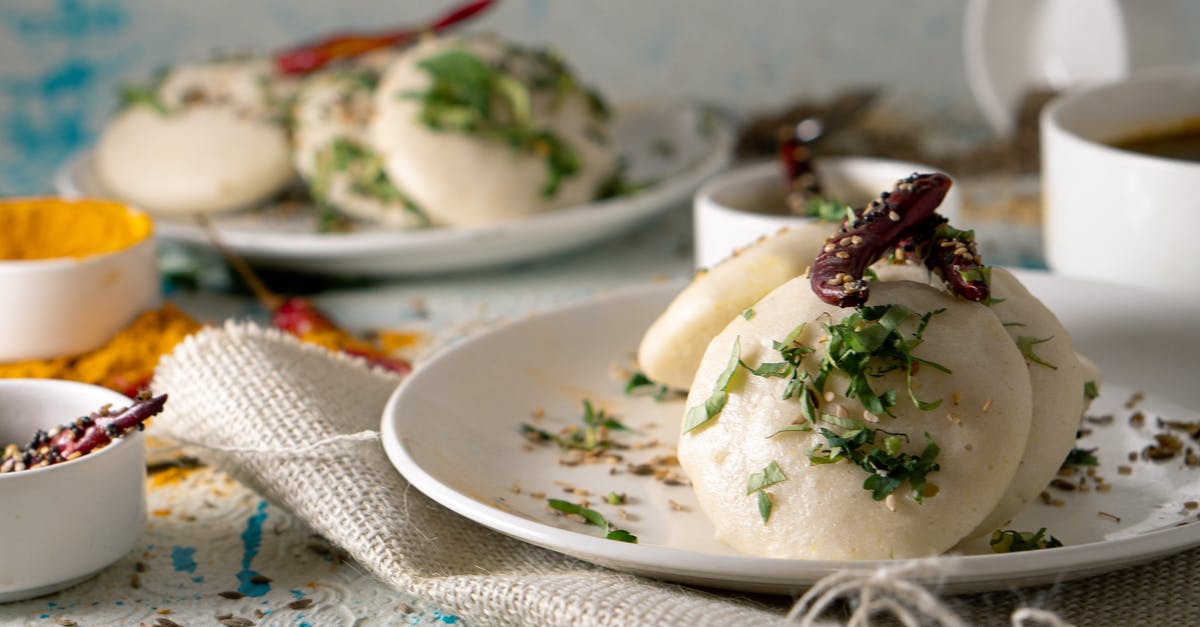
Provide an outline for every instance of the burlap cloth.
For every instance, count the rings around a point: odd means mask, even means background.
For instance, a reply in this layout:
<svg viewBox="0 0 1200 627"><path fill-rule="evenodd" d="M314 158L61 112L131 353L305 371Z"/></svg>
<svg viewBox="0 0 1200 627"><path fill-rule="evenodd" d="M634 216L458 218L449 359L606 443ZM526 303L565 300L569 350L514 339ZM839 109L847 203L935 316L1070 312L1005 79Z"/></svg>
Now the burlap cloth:
<svg viewBox="0 0 1200 627"><path fill-rule="evenodd" d="M223 328L207 329L183 342L158 368L153 388L171 394L166 411L153 425L160 433L200 448L208 460L278 505L290 510L387 584L428 600L479 625L757 625L783 622L796 599L700 590L610 571L506 537L445 509L409 486L387 459L376 435L383 406L399 381L393 375L369 370L356 360L340 358L276 332L247 324L229 323ZM957 625L1200 625L1200 551L1193 550L1152 564L1050 587L943 598L905 580L902 573L879 573L873 578L829 580L818 592L848 600L817 616L812 597L790 617L802 624L867 624L851 613L865 604L883 614L900 614L899 623Z"/></svg>

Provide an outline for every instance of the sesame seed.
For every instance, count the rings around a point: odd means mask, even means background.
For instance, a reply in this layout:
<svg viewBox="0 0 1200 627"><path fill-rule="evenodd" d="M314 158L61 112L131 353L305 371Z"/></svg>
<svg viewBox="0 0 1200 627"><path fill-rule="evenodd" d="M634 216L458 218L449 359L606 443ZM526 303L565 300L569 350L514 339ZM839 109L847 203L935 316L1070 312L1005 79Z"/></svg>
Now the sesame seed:
<svg viewBox="0 0 1200 627"><path fill-rule="evenodd" d="M981 406L980 411L984 413L987 413L992 405L992 399L988 398Z"/></svg>
<svg viewBox="0 0 1200 627"><path fill-rule="evenodd" d="M892 512L896 512L896 499L894 494L889 494L885 497L884 502L885 506Z"/></svg>
<svg viewBox="0 0 1200 627"><path fill-rule="evenodd" d="M871 423L879 423L879 417L872 413L868 411L864 410L862 415L864 420Z"/></svg>
<svg viewBox="0 0 1200 627"><path fill-rule="evenodd" d="M834 391L825 391L823 395L823 399L827 402L832 402L836 397Z"/></svg>
<svg viewBox="0 0 1200 627"><path fill-rule="evenodd" d="M843 251L840 251L836 253L836 257L837 257L841 259L847 259L851 256L849 254Z"/></svg>

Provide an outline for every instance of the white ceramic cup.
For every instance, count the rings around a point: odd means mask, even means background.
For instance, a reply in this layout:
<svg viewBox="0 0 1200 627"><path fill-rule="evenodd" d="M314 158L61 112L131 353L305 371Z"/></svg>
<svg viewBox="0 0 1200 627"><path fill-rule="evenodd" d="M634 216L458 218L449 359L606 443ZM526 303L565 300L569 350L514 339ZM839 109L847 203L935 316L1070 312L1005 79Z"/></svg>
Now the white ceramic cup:
<svg viewBox="0 0 1200 627"><path fill-rule="evenodd" d="M775 162L766 162L733 169L712 179L697 192L693 203L695 239L694 261L697 268L711 268L734 251L783 228L813 221L814 218L783 213L771 213L786 206L786 186L781 166ZM917 172L924 173L936 172L936 168L922 164L867 157L825 157L816 159L815 166L825 191L829 197L858 206L876 198L880 192L891 189L896 181ZM959 218L961 210L959 194L952 189L937 211L954 221ZM837 224L830 224L830 231L836 230Z"/></svg>
<svg viewBox="0 0 1200 627"><path fill-rule="evenodd" d="M0 603L48 594L86 579L121 558L139 543L146 523L144 442L141 433L136 432L81 458L39 469L0 474ZM115 407L129 406L130 399L105 388L75 382L52 380L0 379L0 447L7 443L26 444L37 430L64 424L110 403Z"/></svg>
<svg viewBox="0 0 1200 627"><path fill-rule="evenodd" d="M1200 163L1159 157L1115 148L1106 144L1135 134L1170 128L1186 120L1200 118L1200 68L1183 68L1137 75L1117 82L1070 92L1057 98L1044 109L1040 120L1045 256L1050 269L1065 275L1165 289L1200 292L1200 263L1195 255L1200 224Z"/></svg>

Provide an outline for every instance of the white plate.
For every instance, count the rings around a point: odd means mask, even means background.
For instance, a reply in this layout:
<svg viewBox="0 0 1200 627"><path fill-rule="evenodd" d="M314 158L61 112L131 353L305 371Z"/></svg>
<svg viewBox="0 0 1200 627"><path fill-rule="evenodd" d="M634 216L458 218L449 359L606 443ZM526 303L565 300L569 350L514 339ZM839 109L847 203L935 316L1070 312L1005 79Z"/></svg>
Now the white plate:
<svg viewBox="0 0 1200 627"><path fill-rule="evenodd" d="M223 243L238 255L255 262L324 273L352 273L383 276L455 271L511 263L565 251L627 231L650 217L687 199L702 182L728 165L733 139L732 127L725 118L706 108L687 103L642 103L619 107L614 124L614 138L629 163L629 179L657 181L649 188L629 196L555 211L496 225L467 228L440 228L412 231L365 229L348 233L315 233L313 207L269 208L216 216L214 220ZM57 193L67 197L109 195L94 175L90 150L76 154L54 176ZM209 243L205 230L188 218L156 216L156 232L165 239L204 246Z"/></svg>
<svg viewBox="0 0 1200 627"><path fill-rule="evenodd" d="M629 362L644 329L681 287L674 284L644 287L521 320L461 342L415 371L391 398L381 420L386 452L399 471L417 488L450 509L501 532L544 547L616 569L686 583L754 591L792 593L839 569L876 567L884 562L803 561L740 556L712 539L712 527L697 507L690 489L627 473L612 476L604 465L566 467L556 464L557 451L545 446L529 451L517 429L525 421L551 431L580 421L582 399L589 399L642 433L634 441L658 438L664 446L622 452L631 463L673 451L683 402L626 397L611 365ZM1133 475L1120 475L1115 468L1156 433L1153 416L1196 421L1198 414L1161 400L1163 385L1178 393L1176 400L1200 408L1200 395L1193 381L1200 344L1200 301L1156 295L1156 306L1146 307L1147 294L1126 288L1066 280L1042 274L1020 273L1028 286L1058 312L1080 348L1106 370L1106 378L1149 392L1140 408L1150 417L1141 431L1128 426L1128 389L1108 384L1092 414L1115 413L1117 420L1081 440L1081 447L1099 447L1100 474L1114 486L1111 492L1054 492L1068 504L1060 509L1035 502L1012 525L1030 531L1045 526L1067 547L1025 553L968 555L946 561L951 573L935 582L951 593L1045 583L1103 572L1168 554L1200 543L1196 511L1183 512L1183 502L1200 499L1200 469L1184 469L1178 460L1166 464L1132 463ZM599 538L596 528L554 514L531 491L574 501L556 480L590 490L594 509L640 538L636 545ZM631 520L625 521L601 497L611 491L626 492ZM1120 523L1101 517L1100 510L1120 517ZM539 422L530 417L538 408L545 414ZM671 500L692 511L673 511Z"/></svg>
<svg viewBox="0 0 1200 627"><path fill-rule="evenodd" d="M1015 118L1023 97L1033 90L1061 90L1075 85L1116 80L1139 68L1176 62L1181 56L1173 9L1167 3L1130 0L972 0L968 3L964 23L964 52L968 80L973 95L989 124L998 135L1008 135L1014 130Z"/></svg>

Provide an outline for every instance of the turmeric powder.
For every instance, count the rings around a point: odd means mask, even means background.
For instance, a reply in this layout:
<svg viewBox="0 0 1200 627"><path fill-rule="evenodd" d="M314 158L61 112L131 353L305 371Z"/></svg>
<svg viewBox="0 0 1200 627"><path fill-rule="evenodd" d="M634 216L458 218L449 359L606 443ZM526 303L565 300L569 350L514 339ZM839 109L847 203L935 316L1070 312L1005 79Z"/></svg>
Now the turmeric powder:
<svg viewBox="0 0 1200 627"><path fill-rule="evenodd" d="M146 311L102 347L80 355L42 360L31 360L0 365L0 378L51 378L72 380L104 386L132 397L149 382L160 357L170 352L180 340L200 329L201 325L169 302L160 309Z"/></svg>
<svg viewBox="0 0 1200 627"><path fill-rule="evenodd" d="M66 200L54 198L0 200L0 260L39 260L59 258L78 258L121 250L149 237L152 231L152 221L144 214L129 209L120 203L100 200Z"/></svg>

